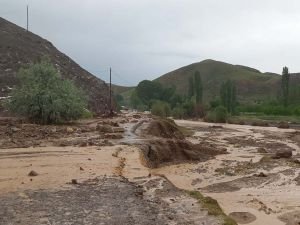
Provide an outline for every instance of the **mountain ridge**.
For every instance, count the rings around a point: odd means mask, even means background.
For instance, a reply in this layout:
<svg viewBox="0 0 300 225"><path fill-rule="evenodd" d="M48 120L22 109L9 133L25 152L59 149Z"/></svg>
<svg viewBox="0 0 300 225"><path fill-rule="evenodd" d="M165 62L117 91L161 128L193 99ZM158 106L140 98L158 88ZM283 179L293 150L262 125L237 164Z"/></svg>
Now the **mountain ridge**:
<svg viewBox="0 0 300 225"><path fill-rule="evenodd" d="M31 32L28 32L24 29L0 17L0 94L0 98L4 98L8 96L10 91L18 82L16 74L20 68L40 61L45 56L49 57L54 66L59 70L63 78L73 81L75 85L83 90L86 94L88 98L88 105L90 110L97 114L104 114L108 109L108 104L109 100L108 97L109 89L105 82L90 73L81 67L69 57L60 51L49 41Z"/></svg>

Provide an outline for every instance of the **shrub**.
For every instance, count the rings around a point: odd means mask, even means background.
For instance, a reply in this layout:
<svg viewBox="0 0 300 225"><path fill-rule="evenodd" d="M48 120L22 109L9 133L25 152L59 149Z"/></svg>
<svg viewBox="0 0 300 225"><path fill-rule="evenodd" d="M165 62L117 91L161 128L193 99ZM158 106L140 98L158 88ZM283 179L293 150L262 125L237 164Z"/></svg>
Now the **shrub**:
<svg viewBox="0 0 300 225"><path fill-rule="evenodd" d="M182 107L178 106L177 106L173 109L172 114L172 116L176 119L182 119L184 116L184 109Z"/></svg>
<svg viewBox="0 0 300 225"><path fill-rule="evenodd" d="M154 115L162 117L166 117L170 116L171 112L171 109L169 104L165 102L159 101L157 101L153 103L151 109L151 113Z"/></svg>
<svg viewBox="0 0 300 225"><path fill-rule="evenodd" d="M86 99L82 92L75 87L70 81L64 80L60 77L58 72L48 60L43 60L41 63L35 64L26 69L21 69L18 74L18 77L20 81L20 85L12 92L12 96L7 104L9 110L17 114L25 117L34 122L45 124L54 123L58 123L78 119L85 113L86 103Z"/></svg>
<svg viewBox="0 0 300 225"><path fill-rule="evenodd" d="M227 119L227 112L226 108L222 106L217 106L219 107L216 107L214 111L215 111L215 122L225 123Z"/></svg>
<svg viewBox="0 0 300 225"><path fill-rule="evenodd" d="M208 112L205 118L203 119L207 122L224 123L226 123L227 119L227 112L226 108L222 106L218 106L213 110Z"/></svg>

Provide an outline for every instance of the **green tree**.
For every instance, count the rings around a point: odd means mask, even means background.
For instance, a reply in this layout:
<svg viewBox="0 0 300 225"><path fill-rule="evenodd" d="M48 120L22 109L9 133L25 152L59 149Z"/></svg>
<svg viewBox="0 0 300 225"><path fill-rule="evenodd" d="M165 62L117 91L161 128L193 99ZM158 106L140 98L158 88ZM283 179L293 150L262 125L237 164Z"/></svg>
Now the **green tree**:
<svg viewBox="0 0 300 225"><path fill-rule="evenodd" d="M194 81L195 90L196 100L196 104L202 104L203 98L203 86L201 76L199 72L200 71L196 71L194 75L194 79L195 83Z"/></svg>
<svg viewBox="0 0 300 225"><path fill-rule="evenodd" d="M151 109L151 113L154 115L162 117L167 117L171 115L171 108L169 104L165 102L161 101L155 101L152 105Z"/></svg>
<svg viewBox="0 0 300 225"><path fill-rule="evenodd" d="M189 79L188 94L189 99L190 98L194 96L194 79L195 78L191 77Z"/></svg>
<svg viewBox="0 0 300 225"><path fill-rule="evenodd" d="M30 120L39 123L46 124L63 122L78 119L85 113L87 104L86 103L86 99L82 91L76 88L70 81L62 79L54 66L49 61L44 59L39 63L33 65L26 69L21 69L18 74L19 82L20 85L12 92L12 96L7 105L9 110L19 115L26 117Z"/></svg>
<svg viewBox="0 0 300 225"><path fill-rule="evenodd" d="M234 114L236 110L237 100L236 94L237 95L236 91L236 87L235 83L229 80L226 80L228 81L222 83L220 90L220 96L222 105L225 107L230 114Z"/></svg>
<svg viewBox="0 0 300 225"><path fill-rule="evenodd" d="M150 101L153 100L158 100L160 99L162 95L163 89L160 83L154 81L144 80L145 81L141 81L136 88L136 93L140 100L142 100L144 104L148 105L150 108Z"/></svg>
<svg viewBox="0 0 300 225"><path fill-rule="evenodd" d="M288 106L289 100L289 84L290 76L289 71L287 67L284 67L283 70L282 75L281 86L282 96L283 104L286 108Z"/></svg>

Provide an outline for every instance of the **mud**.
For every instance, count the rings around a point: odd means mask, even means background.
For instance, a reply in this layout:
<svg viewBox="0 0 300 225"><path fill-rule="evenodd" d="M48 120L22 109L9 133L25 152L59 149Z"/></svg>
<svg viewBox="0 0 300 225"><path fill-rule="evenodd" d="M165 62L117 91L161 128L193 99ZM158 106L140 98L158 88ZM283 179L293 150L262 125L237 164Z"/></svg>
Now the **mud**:
<svg viewBox="0 0 300 225"><path fill-rule="evenodd" d="M2 146L0 153L0 224L20 224L29 225L52 224L114 224L118 225L125 224L164 224L177 225L189 224L220 225L224 223L223 219L213 215L208 215L208 211L195 199L169 182L167 178L153 174L150 169L141 164L142 153L140 149L129 144L118 145L122 142L133 140L138 137L131 131L132 125L137 123L120 122L122 118L115 118L120 127L125 127L124 140L109 140L110 144L105 146L91 145L81 145L56 146L57 141L78 140L78 137L83 138L83 133L88 138L98 132L98 137L93 136L98 142L105 142L101 135L111 131L97 130L97 124L106 125L116 127L114 123L96 120L65 126L60 126L52 133L46 131L54 127L50 126L26 125L14 130L13 140L28 140L27 135L34 126L37 130L32 129L32 136L28 136L30 140L42 142L37 146L30 146L22 149L18 141L16 145L3 144L7 136L3 135L0 139ZM77 130L82 127L89 127L85 133ZM28 176L33 170L37 176ZM141 116L140 121L145 120L145 116Z"/></svg>
<svg viewBox="0 0 300 225"><path fill-rule="evenodd" d="M192 190L197 190L217 200L226 213L230 215L234 215L239 214L235 218L239 224L244 224L259 225L264 224L281 225L286 223L279 219L279 217L286 214L288 218L291 213L300 209L300 191L298 183L299 177L299 165L297 160L300 150L297 140L298 131L291 129L282 129L275 127L266 127L224 124L220 126L207 123L191 121L176 121L178 125L186 127L195 131L194 135L187 139L192 143L197 144L203 142L227 149L228 154L217 155L213 158L199 163L189 163L185 162L175 165L168 165L152 170L152 173L164 175L177 187ZM291 150L293 154L291 159L280 158L276 159L272 157L276 152L284 149ZM247 221L247 216L251 217L251 221ZM297 224L295 219L292 224ZM294 218L291 215L289 219Z"/></svg>

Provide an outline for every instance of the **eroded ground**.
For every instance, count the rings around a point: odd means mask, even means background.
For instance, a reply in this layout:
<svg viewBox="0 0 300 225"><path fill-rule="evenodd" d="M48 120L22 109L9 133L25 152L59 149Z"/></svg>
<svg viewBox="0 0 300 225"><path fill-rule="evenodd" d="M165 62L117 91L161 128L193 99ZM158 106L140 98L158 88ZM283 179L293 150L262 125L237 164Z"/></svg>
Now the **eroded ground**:
<svg viewBox="0 0 300 225"><path fill-rule="evenodd" d="M208 215L208 211L194 198L185 191L178 189L164 177L152 175L150 170L141 164L141 150L128 142L134 142L138 137L131 129L142 120L147 122L149 117L136 115L117 118L113 120L99 119L66 126L40 126L6 121L1 123L0 142L0 224L38 225L43 224L101 224L114 225L165 224L195 224L214 225L223 224L223 219L213 215Z"/></svg>
<svg viewBox="0 0 300 225"><path fill-rule="evenodd" d="M76 124L57 126L40 126L3 119L0 124L0 224L112 224L205 224L209 225L234 224L221 214L215 212L215 208L209 210L206 203L215 203L210 198L200 202L185 191L198 191L217 200L225 212L236 220L238 224L275 225L279 224L300 225L300 173L299 155L300 133L292 129L281 129L269 127L258 127L235 125L219 125L188 121L176 121L190 136L184 139L183 133L170 121L157 122L147 115L137 114L126 114L113 119L100 119L84 121ZM274 157L277 151L292 151L292 156Z"/></svg>
<svg viewBox="0 0 300 225"><path fill-rule="evenodd" d="M189 140L196 143L198 142L213 143L227 148L229 154L219 155L214 159L202 163L184 164L167 166L153 170L153 173L163 174L173 183L178 187L191 190L197 190L216 199L220 204L227 214L231 215L241 224L254 224L258 225L269 224L275 225L278 224L298 225L300 221L299 217L300 213L300 188L299 181L300 171L299 156L300 152L299 145L299 132L291 129L281 129L269 127L258 127L234 125L222 125L218 126L200 122L176 121L179 125L189 127L196 132ZM290 158L284 158L276 159L272 156L279 150L292 150L294 155Z"/></svg>

